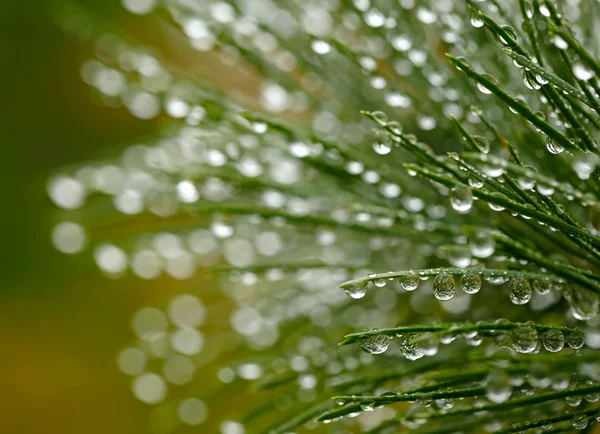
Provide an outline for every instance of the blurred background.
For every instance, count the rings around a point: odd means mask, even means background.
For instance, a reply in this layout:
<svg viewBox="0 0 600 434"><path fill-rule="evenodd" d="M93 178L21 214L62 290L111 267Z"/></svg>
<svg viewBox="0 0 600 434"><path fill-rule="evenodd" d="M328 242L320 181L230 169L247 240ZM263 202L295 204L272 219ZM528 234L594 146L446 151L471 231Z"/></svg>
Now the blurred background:
<svg viewBox="0 0 600 434"><path fill-rule="evenodd" d="M59 167L72 163L117 154L117 144L150 133L154 124L136 119L125 110L94 103L89 89L80 78L81 64L90 57L89 48L66 35L52 20L52 2L35 0L30 2L0 1L2 62L2 191L2 258L0 332L2 336L0 430L4 433L122 433L147 432L149 408L134 398L130 391L130 379L118 371L115 359L118 352L131 338L130 321L132 313L141 306L163 302L169 294L185 291L188 284L159 279L143 283L133 278L110 280L98 272L89 253L73 257L60 254L52 247L49 234L56 209L49 200L46 191L47 178ZM116 24L132 28L137 25L135 16L126 13L117 1L81 1Z"/></svg>

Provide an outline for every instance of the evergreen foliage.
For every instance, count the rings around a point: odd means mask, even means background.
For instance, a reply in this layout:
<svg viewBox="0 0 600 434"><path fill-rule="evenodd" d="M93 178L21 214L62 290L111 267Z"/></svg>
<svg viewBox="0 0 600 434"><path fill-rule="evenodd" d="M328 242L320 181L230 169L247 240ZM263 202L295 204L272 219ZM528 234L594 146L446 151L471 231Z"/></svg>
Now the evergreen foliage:
<svg viewBox="0 0 600 434"><path fill-rule="evenodd" d="M168 24L182 29L192 47L240 83L200 79L74 4L65 4L56 15L64 28L95 46L99 58L83 65L82 76L106 103L125 106L134 116L147 119L165 114L161 134L125 148L121 158L70 168L49 181L49 195L65 212L52 234L58 249L71 254L90 248L101 271L113 277L131 273L148 280L164 272L177 279L193 278L197 268L218 274L222 293L232 301L231 319L209 334L197 366L219 363L222 386L202 398L227 416L220 428L224 434L305 432L532 433L591 432L600 417L599 319L600 271L599 197L600 63L597 59L600 3L594 1L506 0L462 1L368 0L154 1L126 0L124 5L134 13L153 12ZM141 350L160 361L174 351L191 356L199 335L182 333L172 349L157 349L168 326L159 310L146 307L133 319ZM219 295L200 288L197 294L205 304ZM188 387L190 397L203 380L200 375Z"/></svg>

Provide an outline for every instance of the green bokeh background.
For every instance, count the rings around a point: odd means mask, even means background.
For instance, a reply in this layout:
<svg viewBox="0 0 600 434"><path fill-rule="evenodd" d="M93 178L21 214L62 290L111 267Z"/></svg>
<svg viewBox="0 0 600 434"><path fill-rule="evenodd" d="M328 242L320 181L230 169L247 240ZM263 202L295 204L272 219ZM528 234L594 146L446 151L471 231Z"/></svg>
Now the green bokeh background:
<svg viewBox="0 0 600 434"><path fill-rule="evenodd" d="M79 77L81 63L90 57L89 49L64 34L51 18L52 2L43 0L21 1L8 0L0 2L1 31L0 46L1 109L2 212L0 333L2 345L0 361L0 433L132 433L148 431L148 409L129 393L129 379L118 372L114 356L130 338L129 321L135 309L164 297L160 280L150 286L130 278L112 281L100 275L93 266L89 252L76 257L62 255L52 249L49 236L55 209L47 198L45 187L46 179L62 166L116 153L118 143L151 133L152 123L139 121L122 109L107 108L93 103L89 90ZM114 0L87 0L84 4L123 26L135 25L135 17L128 16ZM169 290L179 292L181 286Z"/></svg>

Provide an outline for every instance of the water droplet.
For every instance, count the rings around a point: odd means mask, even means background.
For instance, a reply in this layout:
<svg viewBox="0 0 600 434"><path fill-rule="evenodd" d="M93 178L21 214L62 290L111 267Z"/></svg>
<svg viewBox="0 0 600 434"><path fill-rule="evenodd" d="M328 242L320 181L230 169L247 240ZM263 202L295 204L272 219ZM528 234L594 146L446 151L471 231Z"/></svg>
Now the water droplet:
<svg viewBox="0 0 600 434"><path fill-rule="evenodd" d="M489 89L482 84L481 83L477 83L477 87L481 93L488 95L492 93Z"/></svg>
<svg viewBox="0 0 600 434"><path fill-rule="evenodd" d="M484 21L479 17L479 13L476 11L471 11L470 14L470 22L472 26L476 28L480 28L484 26Z"/></svg>
<svg viewBox="0 0 600 434"><path fill-rule="evenodd" d="M377 287L384 287L386 284L387 283L385 279L378 279L374 281L374 285Z"/></svg>
<svg viewBox="0 0 600 434"><path fill-rule="evenodd" d="M528 70L524 70L523 73L523 79L524 83L528 89L533 90L537 90L541 89L542 85L536 80L535 75L535 74Z"/></svg>
<svg viewBox="0 0 600 434"><path fill-rule="evenodd" d="M349 296L354 299L358 299L362 298L366 295L368 284L369 283L365 281L354 284L352 284L344 288L345 292Z"/></svg>
<svg viewBox="0 0 600 434"><path fill-rule="evenodd" d="M482 283L481 277L477 274L469 275L467 274L462 276L461 281L461 285L464 292L468 294L473 294L477 293L481 289Z"/></svg>
<svg viewBox="0 0 600 434"><path fill-rule="evenodd" d="M436 276L433 283L433 288L434 296L439 300L444 301L452 299L455 295L456 287L455 281L453 276L448 274L443 273Z"/></svg>
<svg viewBox="0 0 600 434"><path fill-rule="evenodd" d="M558 35L556 35L552 37L552 43L558 48L564 50L568 48L569 47L566 41L561 37Z"/></svg>
<svg viewBox="0 0 600 434"><path fill-rule="evenodd" d="M570 396L565 398L565 402L569 405L574 407L580 405L582 400L582 397L580 396Z"/></svg>
<svg viewBox="0 0 600 434"><path fill-rule="evenodd" d="M527 18L532 18L534 13L534 9L532 4L530 1L526 0L524 3L524 8Z"/></svg>
<svg viewBox="0 0 600 434"><path fill-rule="evenodd" d="M546 142L546 147L549 152L553 154L559 154L563 152L564 151L564 147L563 147L554 140L549 137L547 137Z"/></svg>
<svg viewBox="0 0 600 434"><path fill-rule="evenodd" d="M453 187L450 193L450 202L453 209L459 212L463 213L467 212L471 209L473 202L473 197L470 188L463 186L456 185L458 186Z"/></svg>
<svg viewBox="0 0 600 434"><path fill-rule="evenodd" d="M407 291L411 291L415 290L418 286L421 279L418 275L414 274L415 275L410 275L401 277L399 278L399 282L402 288Z"/></svg>
<svg viewBox="0 0 600 434"><path fill-rule="evenodd" d="M585 336L583 332L579 330L574 330L572 331L566 335L566 343L573 349L578 349L582 348L585 342Z"/></svg>
<svg viewBox="0 0 600 434"><path fill-rule="evenodd" d="M419 344L415 339L417 334L412 333L408 333L401 336L400 349L405 358L411 361L417 360L421 358L425 355L422 350Z"/></svg>
<svg viewBox="0 0 600 434"><path fill-rule="evenodd" d="M542 334L542 343L544 347L547 351L553 352L557 352L563 349L565 341L563 333L559 330L555 329L550 329Z"/></svg>
<svg viewBox="0 0 600 434"><path fill-rule="evenodd" d="M420 344L421 350L425 356L433 356L437 354L439 347L439 339L435 334L431 333L423 333L420 338L419 342Z"/></svg>
<svg viewBox="0 0 600 434"><path fill-rule="evenodd" d="M385 124L387 123L388 119L387 115L384 112L380 111L375 111L371 113L371 115L376 121L380 123Z"/></svg>
<svg viewBox="0 0 600 434"><path fill-rule="evenodd" d="M477 147L482 153L486 154L488 153L490 149L490 145L487 139L481 136L472 136L473 139Z"/></svg>
<svg viewBox="0 0 600 434"><path fill-rule="evenodd" d="M534 352L537 346L538 333L536 329L531 327L525 326L526 327L521 327L512 331L511 335L512 341L516 351L520 353L530 353Z"/></svg>
<svg viewBox="0 0 600 434"><path fill-rule="evenodd" d="M478 178L471 177L469 178L468 179L468 183L471 187L476 188L480 188L484 186L484 182Z"/></svg>
<svg viewBox="0 0 600 434"><path fill-rule="evenodd" d="M391 341L391 337L384 334L376 335L365 337L361 340L359 344L362 349L366 352L375 355L384 353L388 348ZM373 329L370 331L375 331L378 329Z"/></svg>
<svg viewBox="0 0 600 434"><path fill-rule="evenodd" d="M374 409L375 405L373 401L364 401L360 403L361 410L369 412L374 411Z"/></svg>
<svg viewBox="0 0 600 434"><path fill-rule="evenodd" d="M537 293L541 295L545 295L549 293L551 289L551 282L548 280L544 280L540 279L542 280L534 280L533 283L533 288Z"/></svg>
<svg viewBox="0 0 600 434"><path fill-rule="evenodd" d="M485 233L477 233L471 240L470 246L472 255L478 258L487 258L493 255L495 248L495 242L492 237Z"/></svg>
<svg viewBox="0 0 600 434"><path fill-rule="evenodd" d="M518 37L516 30L510 26L506 25L503 25L502 28L505 32L507 36L507 37L511 39L513 43L517 41ZM506 41L503 36L498 36L498 38L503 45L508 45L509 41Z"/></svg>
<svg viewBox="0 0 600 434"><path fill-rule="evenodd" d="M497 371L492 373L487 377L485 389L486 391L486 397L491 401L495 403L500 403L509 399L512 393L513 388L511 384L508 375L502 371Z"/></svg>
<svg viewBox="0 0 600 434"><path fill-rule="evenodd" d="M577 79L584 80L582 81L587 81L591 79L594 75L594 72L586 67L580 63L576 63L573 67L573 73Z"/></svg>
<svg viewBox="0 0 600 434"><path fill-rule="evenodd" d="M584 415L581 415L577 416L573 419L572 424L573 428L579 430L584 430L588 425L589 416Z"/></svg>
<svg viewBox="0 0 600 434"><path fill-rule="evenodd" d="M512 303L516 305L520 305L527 304L530 300L532 296L533 291L530 283L528 279L522 278L516 278L511 281L510 290L510 299Z"/></svg>
<svg viewBox="0 0 600 434"><path fill-rule="evenodd" d="M390 143L382 142L374 142L372 146L374 151L379 155L386 155L390 153L392 148L391 144Z"/></svg>
<svg viewBox="0 0 600 434"><path fill-rule="evenodd" d="M572 309L572 314L576 319L584 321L590 319L598 314L600 301L597 295L588 290L574 286L570 286L565 289L564 294L565 297L568 301Z"/></svg>

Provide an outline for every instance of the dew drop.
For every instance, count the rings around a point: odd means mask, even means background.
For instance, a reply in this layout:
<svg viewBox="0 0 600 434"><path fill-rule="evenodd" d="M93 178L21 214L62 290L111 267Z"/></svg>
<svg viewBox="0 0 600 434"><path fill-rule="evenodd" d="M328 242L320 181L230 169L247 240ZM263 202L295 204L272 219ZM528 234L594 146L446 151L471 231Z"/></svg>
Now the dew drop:
<svg viewBox="0 0 600 434"><path fill-rule="evenodd" d="M435 334L431 333L425 333L421 335L419 343L420 343L421 350L425 356L432 356L436 355L439 349L439 338Z"/></svg>
<svg viewBox="0 0 600 434"><path fill-rule="evenodd" d="M572 422L572 427L577 430L584 430L588 425L588 420L589 416L583 415L579 415L574 418Z"/></svg>
<svg viewBox="0 0 600 434"><path fill-rule="evenodd" d="M493 372L486 379L487 382L485 387L486 393L486 397L491 401L495 403L499 403L507 401L511 396L513 388L510 382L510 380L507 374L501 371Z"/></svg>
<svg viewBox="0 0 600 434"><path fill-rule="evenodd" d="M534 352L537 346L538 333L536 329L528 326L524 326L526 327L521 327L512 331L511 336L512 341L516 351L520 353L524 353L526 354Z"/></svg>
<svg viewBox="0 0 600 434"><path fill-rule="evenodd" d="M541 89L542 85L536 80L535 73L534 75L531 71L525 70L524 69L523 76L523 80L526 87L531 90L537 90Z"/></svg>
<svg viewBox="0 0 600 434"><path fill-rule="evenodd" d="M413 361L417 360L421 358L425 355L422 350L419 344L415 338L417 334L409 333L401 336L400 346L400 350L406 359Z"/></svg>
<svg viewBox="0 0 600 434"><path fill-rule="evenodd" d="M367 353L375 355L384 353L388 348L391 341L391 337L384 334L375 335L366 337L361 340L359 344L362 349ZM377 329L371 329L371 331L377 331Z"/></svg>
<svg viewBox="0 0 600 434"><path fill-rule="evenodd" d="M453 209L459 212L463 213L467 212L471 209L473 202L473 197L470 188L463 186L456 186L451 189L450 195L450 202Z"/></svg>
<svg viewBox="0 0 600 434"><path fill-rule="evenodd" d="M392 148L391 144L383 142L374 142L372 146L374 151L379 155L386 155L390 153Z"/></svg>
<svg viewBox="0 0 600 434"><path fill-rule="evenodd" d="M455 281L453 276L448 274L443 273L436 276L433 283L433 289L434 295L438 300L445 301L452 299L454 297L456 290L456 286Z"/></svg>
<svg viewBox="0 0 600 434"><path fill-rule="evenodd" d="M566 50L569 46L565 40L561 37L558 35L554 35L551 40L554 45L558 48L562 50Z"/></svg>
<svg viewBox="0 0 600 434"><path fill-rule="evenodd" d="M472 177L468 178L468 185L474 188L480 188L484 186L484 182L482 180L478 178L477 178Z"/></svg>
<svg viewBox="0 0 600 434"><path fill-rule="evenodd" d="M591 79L594 75L594 72L589 69L580 63L576 63L573 67L573 73L577 79L584 80L582 81L587 81Z"/></svg>
<svg viewBox="0 0 600 434"><path fill-rule="evenodd" d="M536 292L537 293L541 295L545 295L549 293L551 289L551 282L548 280L539 279L541 280L534 280L532 286L533 284L533 288Z"/></svg>
<svg viewBox="0 0 600 434"><path fill-rule="evenodd" d="M588 290L574 286L570 286L566 289L564 294L572 309L571 313L576 319L585 321L590 319L598 314L600 301L597 295Z"/></svg>
<svg viewBox="0 0 600 434"><path fill-rule="evenodd" d="M360 403L361 410L369 412L374 411L375 405L373 401L364 401Z"/></svg>
<svg viewBox="0 0 600 434"><path fill-rule="evenodd" d="M534 9L532 4L530 1L526 0L524 3L524 8L527 18L532 18L534 13Z"/></svg>
<svg viewBox="0 0 600 434"><path fill-rule="evenodd" d="M510 299L512 303L516 305L520 305L527 304L530 300L532 296L533 291L530 283L528 279L522 278L516 278L511 281L510 290Z"/></svg>
<svg viewBox="0 0 600 434"><path fill-rule="evenodd" d="M387 283L386 280L382 279L378 279L374 281L374 285L377 287L384 287L386 284Z"/></svg>
<svg viewBox="0 0 600 434"><path fill-rule="evenodd" d="M487 258L493 255L495 248L495 244L494 239L490 236L484 233L477 233L471 240L470 246L472 255L478 258Z"/></svg>
<svg viewBox="0 0 600 434"><path fill-rule="evenodd" d="M371 115L376 121L380 123L385 124L388 122L388 118L386 114L384 112L380 111L375 111L371 113Z"/></svg>
<svg viewBox="0 0 600 434"><path fill-rule="evenodd" d="M402 288L407 291L412 291L416 289L417 289L421 279L418 275L414 274L412 275L404 276L399 278L399 282Z"/></svg>
<svg viewBox="0 0 600 434"><path fill-rule="evenodd" d="M574 330L572 331L566 335L566 343L573 349L578 349L582 348L585 342L585 336L583 332L579 330Z"/></svg>
<svg viewBox="0 0 600 434"><path fill-rule="evenodd" d="M478 12L476 11L471 11L470 16L470 22L472 26L476 28L480 28L484 26L484 22L480 17Z"/></svg>
<svg viewBox="0 0 600 434"><path fill-rule="evenodd" d="M559 330L555 329L550 329L542 334L542 343L544 347L547 351L553 352L557 352L563 349L565 341L563 333Z"/></svg>
<svg viewBox="0 0 600 434"><path fill-rule="evenodd" d="M360 299L364 297L366 294L368 285L369 284L365 281L354 284L352 284L344 288L345 292L349 296L354 299Z"/></svg>
<svg viewBox="0 0 600 434"><path fill-rule="evenodd" d="M472 137L477 147L482 153L486 154L488 153L490 149L490 145L487 139L481 136L474 136Z"/></svg>
<svg viewBox="0 0 600 434"><path fill-rule="evenodd" d="M509 39L510 38L513 42L517 41L518 38L516 30L510 26L506 25L503 25L502 28L505 32ZM508 41L506 41L503 37L499 36L498 38L503 45L508 45Z"/></svg>
<svg viewBox="0 0 600 434"><path fill-rule="evenodd" d="M564 151L564 147L563 147L555 141L549 137L546 140L546 147L548 151L552 154L559 154L563 152Z"/></svg>
<svg viewBox="0 0 600 434"><path fill-rule="evenodd" d="M470 275L466 274L461 277L461 286L464 292L468 294L474 294L480 291L482 284L482 279L478 274L474 274Z"/></svg>

